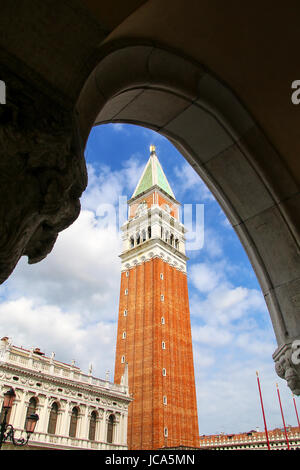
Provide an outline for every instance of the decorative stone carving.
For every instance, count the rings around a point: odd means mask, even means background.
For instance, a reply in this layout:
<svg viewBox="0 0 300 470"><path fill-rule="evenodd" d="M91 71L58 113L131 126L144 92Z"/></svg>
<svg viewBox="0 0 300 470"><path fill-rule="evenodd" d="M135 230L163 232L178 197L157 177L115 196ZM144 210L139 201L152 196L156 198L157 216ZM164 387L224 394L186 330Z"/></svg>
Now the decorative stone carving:
<svg viewBox="0 0 300 470"><path fill-rule="evenodd" d="M6 104L0 107L0 138L1 144L0 167L0 197L1 201L0 212L0 283L4 282L11 273L22 255L28 255L28 263L35 263L46 257L53 247L59 232L66 228L78 217L80 210L79 198L87 185L87 173L84 159L76 133L76 127L71 110L65 112L58 104L24 82L20 82L15 76L8 75L5 82L10 84Z"/></svg>
<svg viewBox="0 0 300 470"><path fill-rule="evenodd" d="M293 339L295 340L281 346L274 352L273 357L275 364L275 368L277 375L281 378L286 380L288 385L292 392L296 395L300 395L300 339Z"/></svg>

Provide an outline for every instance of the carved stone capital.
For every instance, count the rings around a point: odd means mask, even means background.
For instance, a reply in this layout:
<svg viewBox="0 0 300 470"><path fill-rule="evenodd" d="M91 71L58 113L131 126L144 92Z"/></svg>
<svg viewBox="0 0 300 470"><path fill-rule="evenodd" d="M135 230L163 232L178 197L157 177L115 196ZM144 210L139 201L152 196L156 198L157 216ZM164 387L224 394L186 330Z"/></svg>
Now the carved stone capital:
<svg viewBox="0 0 300 470"><path fill-rule="evenodd" d="M286 380L288 385L292 392L296 395L300 395L300 338L294 338L294 340L286 343L277 348L273 355L273 358L275 362L275 368L277 375L281 378Z"/></svg>
<svg viewBox="0 0 300 470"><path fill-rule="evenodd" d="M1 143L0 160L0 284L8 278L22 255L28 255L28 263L35 263L46 257L53 247L59 232L68 227L78 217L80 210L79 198L87 185L87 173L83 153L77 134L75 121L71 109L67 110L35 89L30 88L14 76L8 74L6 81L8 88L7 104L0 106L0 139Z"/></svg>

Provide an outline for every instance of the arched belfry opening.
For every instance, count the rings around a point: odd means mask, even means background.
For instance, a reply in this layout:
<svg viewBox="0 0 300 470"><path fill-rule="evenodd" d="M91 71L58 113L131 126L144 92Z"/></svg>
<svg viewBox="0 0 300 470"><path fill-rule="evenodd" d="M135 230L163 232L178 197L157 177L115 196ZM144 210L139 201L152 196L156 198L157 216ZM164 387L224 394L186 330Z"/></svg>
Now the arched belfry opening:
<svg viewBox="0 0 300 470"><path fill-rule="evenodd" d="M150 128L168 138L192 166L209 188L223 209L246 251L261 287L271 318L278 346L273 355L278 376L286 379L293 393L300 394L299 366L292 361L294 342L300 335L300 325L298 319L299 275L299 235L295 210L298 191L297 184L269 140L255 120L233 92L216 77L200 65L178 54L152 44L137 43L118 46L117 42L103 49L101 59L85 83L77 103L78 123L82 141L86 141L92 126L107 123L130 123Z"/></svg>

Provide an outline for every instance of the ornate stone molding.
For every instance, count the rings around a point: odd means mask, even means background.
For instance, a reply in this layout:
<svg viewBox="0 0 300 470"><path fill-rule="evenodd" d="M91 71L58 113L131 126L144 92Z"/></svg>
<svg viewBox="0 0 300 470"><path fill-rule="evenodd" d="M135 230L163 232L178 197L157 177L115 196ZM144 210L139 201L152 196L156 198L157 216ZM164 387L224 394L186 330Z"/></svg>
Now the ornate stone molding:
<svg viewBox="0 0 300 470"><path fill-rule="evenodd" d="M0 136L1 144L0 167L0 224L1 228L0 239L0 283L4 282L10 275L22 255L28 256L28 263L35 263L45 258L52 249L59 232L68 227L78 217L80 210L79 198L87 184L87 174L84 158L76 131L76 124L71 110L67 108L63 109L37 90L20 81L17 77L8 74L6 81L9 85L7 104L0 106Z"/></svg>
<svg viewBox="0 0 300 470"><path fill-rule="evenodd" d="M155 258L163 259L166 263L180 271L182 271L185 275L186 273L186 264L184 263L179 264L176 260L174 261L173 262L170 258L165 260L163 256L156 254L151 253L147 256L142 256L137 259L122 264L121 268L121 272L124 272L132 268L142 264Z"/></svg>
<svg viewBox="0 0 300 470"><path fill-rule="evenodd" d="M277 375L281 378L286 380L288 385L292 392L296 395L300 395L300 338L296 338L292 341L284 344L277 348L273 355L273 358L275 362L275 368Z"/></svg>

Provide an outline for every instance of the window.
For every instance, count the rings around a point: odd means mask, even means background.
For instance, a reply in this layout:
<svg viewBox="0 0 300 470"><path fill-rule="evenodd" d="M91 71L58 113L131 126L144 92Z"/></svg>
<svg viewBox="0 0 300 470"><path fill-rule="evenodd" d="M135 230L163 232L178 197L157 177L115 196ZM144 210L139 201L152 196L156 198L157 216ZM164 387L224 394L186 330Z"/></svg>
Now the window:
<svg viewBox="0 0 300 470"><path fill-rule="evenodd" d="M161 317L161 324L165 324L165 318L163 317Z"/></svg>
<svg viewBox="0 0 300 470"><path fill-rule="evenodd" d="M125 289L125 295L128 295L128 289Z"/></svg>
<svg viewBox="0 0 300 470"><path fill-rule="evenodd" d="M164 301L164 295L161 295L161 301Z"/></svg>
<svg viewBox="0 0 300 470"><path fill-rule="evenodd" d="M76 437L77 426L78 418L78 409L79 408L75 407L72 409L71 420L70 419L69 436L71 437Z"/></svg>
<svg viewBox="0 0 300 470"><path fill-rule="evenodd" d="M167 396L163 396L163 404L166 405L167 405Z"/></svg>
<svg viewBox="0 0 300 470"><path fill-rule="evenodd" d="M126 316L127 316L128 311L127 310L126 308L123 313L125 317Z"/></svg>
<svg viewBox="0 0 300 470"><path fill-rule="evenodd" d="M107 441L108 443L112 443L113 441L113 431L115 423L115 419L114 415L110 415L108 420L107 431Z"/></svg>
<svg viewBox="0 0 300 470"><path fill-rule="evenodd" d="M126 271L126 277L129 277L129 271Z"/></svg>
<svg viewBox="0 0 300 470"><path fill-rule="evenodd" d="M165 376L166 376L166 370L164 367L162 370L162 375Z"/></svg>
<svg viewBox="0 0 300 470"><path fill-rule="evenodd" d="M130 246L131 248L134 247L134 238L132 235L130 238Z"/></svg>
<svg viewBox="0 0 300 470"><path fill-rule="evenodd" d="M151 226L149 226L148 229L148 237L150 240L151 236Z"/></svg>
<svg viewBox="0 0 300 470"><path fill-rule="evenodd" d="M166 349L166 345L164 341L162 341L162 349L165 350Z"/></svg>
<svg viewBox="0 0 300 470"><path fill-rule="evenodd" d="M56 433L56 429L58 414L58 405L55 401L52 405L50 412L48 424L48 433L50 434L54 434Z"/></svg>
<svg viewBox="0 0 300 470"><path fill-rule="evenodd" d="M168 437L168 429L166 426L164 429L164 437Z"/></svg>
<svg viewBox="0 0 300 470"><path fill-rule="evenodd" d="M96 411L93 411L91 414L90 418L89 429L89 440L90 440L94 441L95 439L96 425L97 415Z"/></svg>
<svg viewBox="0 0 300 470"><path fill-rule="evenodd" d="M125 357L124 354L121 358L121 363L125 363Z"/></svg>
<svg viewBox="0 0 300 470"><path fill-rule="evenodd" d="M122 335L122 338L125 339L126 337L126 332L124 331Z"/></svg>
<svg viewBox="0 0 300 470"><path fill-rule="evenodd" d="M26 430L26 423L27 419L31 414L35 414L36 412L37 403L37 399L35 397L31 397L29 401L29 402L26 414L25 423L24 427Z"/></svg>
<svg viewBox="0 0 300 470"><path fill-rule="evenodd" d="M164 277L163 273L160 273L160 279L163 280L164 278Z"/></svg>

